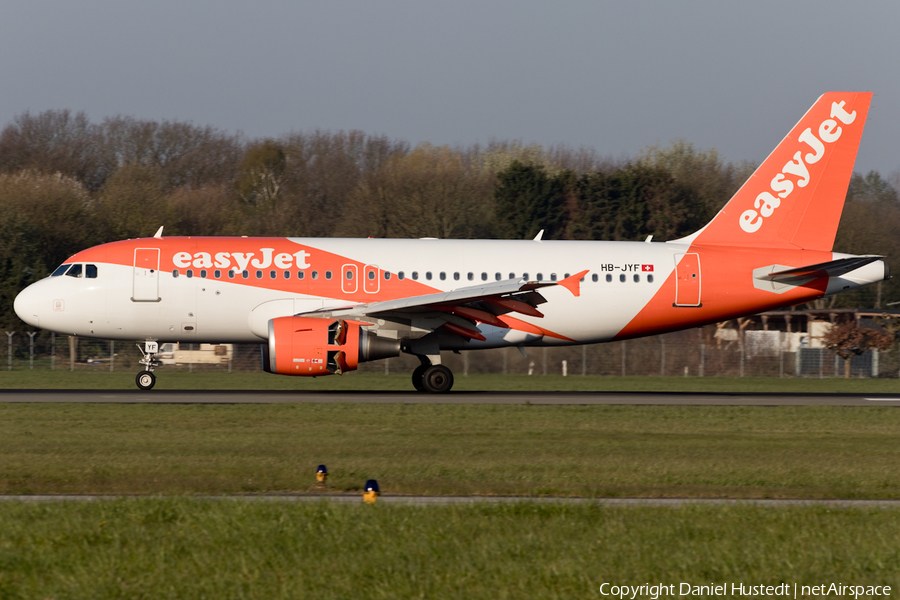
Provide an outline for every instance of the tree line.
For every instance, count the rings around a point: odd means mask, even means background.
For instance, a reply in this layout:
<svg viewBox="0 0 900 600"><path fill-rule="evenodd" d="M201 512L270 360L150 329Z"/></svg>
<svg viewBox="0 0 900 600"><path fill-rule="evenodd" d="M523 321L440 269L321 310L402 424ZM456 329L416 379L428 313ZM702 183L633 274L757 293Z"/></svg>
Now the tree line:
<svg viewBox="0 0 900 600"><path fill-rule="evenodd" d="M150 236L163 224L167 235L220 235L330 237L530 238L543 228L545 239L643 240L649 235L660 241L688 235L710 220L752 172L754 165L725 163L714 150L698 150L685 141L649 148L635 157L612 159L590 150L499 141L465 147L418 145L358 131L297 131L275 138L257 139L178 121L152 121L120 116L93 123L84 113L56 110L18 115L0 131L0 318L4 327L23 330L11 307L17 291L41 278L76 251L105 241ZM900 203L897 174L890 181L873 172L853 176L835 250L853 253L879 253L900 266ZM834 298L835 306L880 306L900 299L900 286L889 284Z"/></svg>

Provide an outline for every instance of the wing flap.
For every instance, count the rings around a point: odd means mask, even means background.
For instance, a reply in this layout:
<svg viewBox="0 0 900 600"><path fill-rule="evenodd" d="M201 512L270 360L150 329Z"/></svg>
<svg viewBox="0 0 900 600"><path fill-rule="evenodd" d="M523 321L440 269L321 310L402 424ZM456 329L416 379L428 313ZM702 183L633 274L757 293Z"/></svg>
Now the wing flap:
<svg viewBox="0 0 900 600"><path fill-rule="evenodd" d="M320 316L324 317L406 319L423 316L436 317L440 324L431 330L441 328L470 339L484 339L477 329L477 322L508 329L510 321L500 318L507 313L517 313L534 317L544 317L535 307L548 301L536 290L557 285L563 286L576 296L580 296L580 281L588 271L586 270L559 281L530 281L522 279L515 279L486 283L450 291L396 299L303 313L302 316ZM471 324L466 328L462 323ZM522 321L512 319L517 324Z"/></svg>

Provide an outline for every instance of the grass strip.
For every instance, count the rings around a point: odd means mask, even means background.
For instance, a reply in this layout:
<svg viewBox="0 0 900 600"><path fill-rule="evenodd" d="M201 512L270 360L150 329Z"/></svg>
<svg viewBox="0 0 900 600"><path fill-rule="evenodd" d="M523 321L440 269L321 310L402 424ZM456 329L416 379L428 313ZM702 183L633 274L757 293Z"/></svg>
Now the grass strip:
<svg viewBox="0 0 900 600"><path fill-rule="evenodd" d="M331 474L329 482L335 492L357 492L368 478L377 478L384 492L395 494L481 494L668 497L900 498L900 411L888 407L604 406L336 404L202 405L0 404L0 493L202 494L307 491L314 482L315 466L326 463Z"/></svg>
<svg viewBox="0 0 900 600"><path fill-rule="evenodd" d="M631 584L727 583L816 585L833 582L900 587L899 513L890 509L763 508L748 506L627 507L510 505L415 507L206 501L183 499L133 499L94 503L0 503L0 597L9 600L32 598L322 598L601 598L602 583Z"/></svg>

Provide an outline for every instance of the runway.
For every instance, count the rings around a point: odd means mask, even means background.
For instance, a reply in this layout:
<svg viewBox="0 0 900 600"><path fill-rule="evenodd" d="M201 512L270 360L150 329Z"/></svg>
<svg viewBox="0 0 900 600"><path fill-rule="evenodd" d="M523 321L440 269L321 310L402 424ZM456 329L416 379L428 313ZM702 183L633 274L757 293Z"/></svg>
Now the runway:
<svg viewBox="0 0 900 600"><path fill-rule="evenodd" d="M521 405L636 405L659 406L679 405L688 406L900 406L900 394L821 394L742 393L634 392L453 392L441 395L432 395L413 392L356 392L336 391L332 392L292 391L238 391L118 390L0 390L0 403L102 403L125 404L263 404L308 403L411 404L498 404Z"/></svg>

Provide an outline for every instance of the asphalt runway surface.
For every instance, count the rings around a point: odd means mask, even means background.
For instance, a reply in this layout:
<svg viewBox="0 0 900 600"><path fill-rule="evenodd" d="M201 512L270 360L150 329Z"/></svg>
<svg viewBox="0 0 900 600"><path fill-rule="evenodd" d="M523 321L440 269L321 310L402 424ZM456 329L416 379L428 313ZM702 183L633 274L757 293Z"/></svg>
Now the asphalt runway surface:
<svg viewBox="0 0 900 600"><path fill-rule="evenodd" d="M242 404L321 403L340 403L463 404L599 405L648 405L753 406L900 406L900 394L793 394L771 393L591 392L455 392L439 395L422 394L414 392L316 391L262 391L94 390L0 390L0 403L107 403L130 404Z"/></svg>

